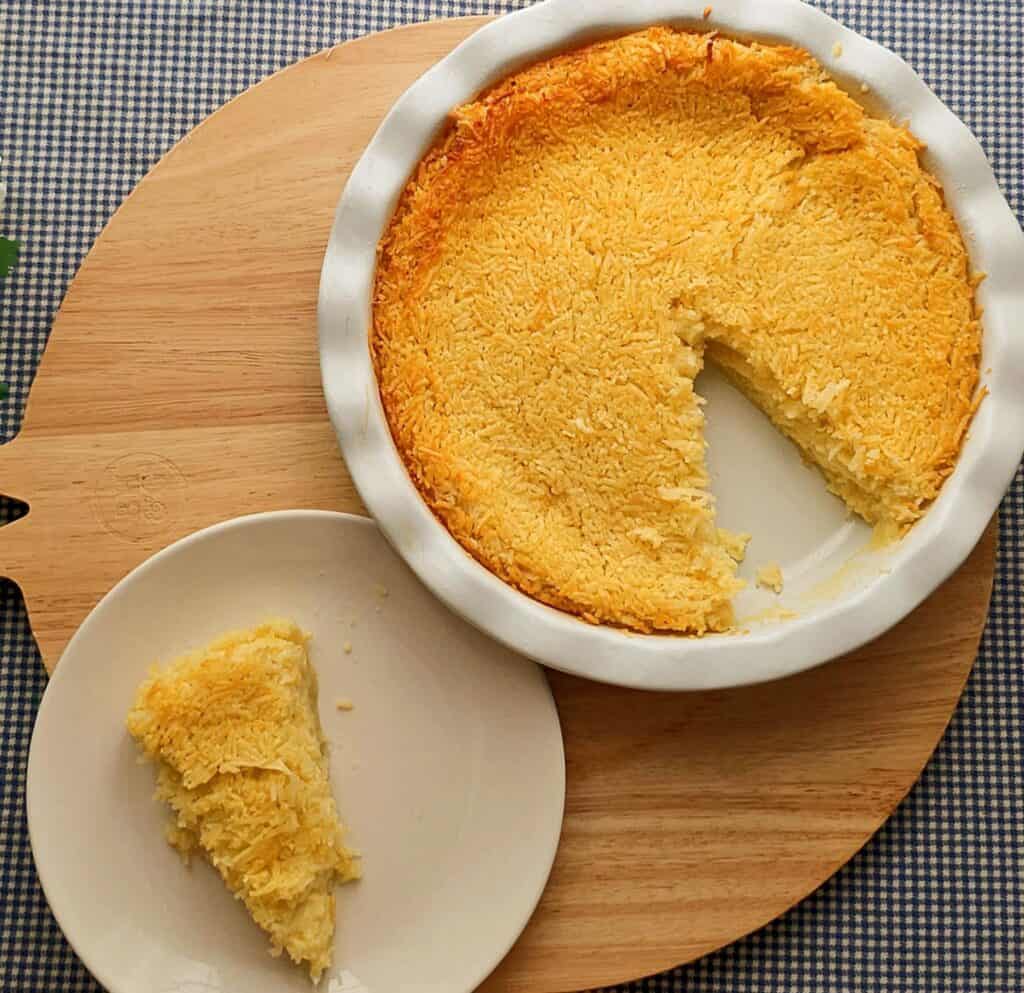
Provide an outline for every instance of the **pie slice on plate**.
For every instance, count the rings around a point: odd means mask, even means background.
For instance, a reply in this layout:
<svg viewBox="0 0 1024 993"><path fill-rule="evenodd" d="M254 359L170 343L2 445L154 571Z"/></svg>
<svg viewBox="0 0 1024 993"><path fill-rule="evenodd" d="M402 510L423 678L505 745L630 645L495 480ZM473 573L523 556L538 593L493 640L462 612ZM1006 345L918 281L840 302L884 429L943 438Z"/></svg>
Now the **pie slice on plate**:
<svg viewBox="0 0 1024 993"><path fill-rule="evenodd" d="M335 885L359 877L358 858L343 844L341 826L329 782L326 748L317 710L317 679L307 653L307 638L291 621L270 621L251 630L233 632L157 671L141 686L127 721L128 730L157 768L157 796L169 804L174 815L167 839L187 860L194 852L205 856L271 939L272 954L286 952L295 962L307 965L314 982L330 964L335 930Z"/></svg>

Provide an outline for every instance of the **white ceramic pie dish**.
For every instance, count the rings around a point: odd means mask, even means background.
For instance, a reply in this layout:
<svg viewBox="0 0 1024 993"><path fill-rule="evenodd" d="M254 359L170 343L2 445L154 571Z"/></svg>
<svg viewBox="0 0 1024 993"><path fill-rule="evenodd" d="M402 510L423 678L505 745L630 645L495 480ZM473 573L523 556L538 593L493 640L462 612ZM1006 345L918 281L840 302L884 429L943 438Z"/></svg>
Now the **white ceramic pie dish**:
<svg viewBox="0 0 1024 993"><path fill-rule="evenodd" d="M975 138L901 58L799 0L720 0L703 20L704 0L610 0L580 4L573 0L545 0L480 29L408 89L389 112L353 171L339 204L321 275L319 317L322 377L330 415L353 480L385 535L427 586L458 613L506 645L555 668L611 683L651 689L702 689L740 685L793 674L852 650L901 620L965 560L992 516L1020 461L1024 440L1024 336L1017 327L1024 308L1024 237ZM939 180L962 229L974 269L988 274L978 293L983 316L982 384L989 391L972 424L958 464L928 514L899 543L874 548L869 527L851 517L768 421L713 371L703 373L697 387L708 399L709 462L721 526L754 533L741 574L750 581L758 564L781 563L787 586L780 598L751 586L735 600L742 631L698 639L633 633L588 623L532 600L494 576L465 552L431 513L409 478L388 430L368 349L376 246L405 182L452 108L472 99L482 88L524 64L552 53L660 22L797 45L809 51L872 112L905 121L926 146L925 165Z"/></svg>

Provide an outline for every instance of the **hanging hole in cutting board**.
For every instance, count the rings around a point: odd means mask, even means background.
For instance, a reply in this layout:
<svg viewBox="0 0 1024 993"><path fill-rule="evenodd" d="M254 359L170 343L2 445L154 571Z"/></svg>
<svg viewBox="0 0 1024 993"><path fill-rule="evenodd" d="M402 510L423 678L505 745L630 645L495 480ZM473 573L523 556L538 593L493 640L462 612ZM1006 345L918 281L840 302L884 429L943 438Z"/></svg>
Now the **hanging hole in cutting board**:
<svg viewBox="0 0 1024 993"><path fill-rule="evenodd" d="M13 497L10 497L0 493L0 527L13 522L27 515L29 511L29 505L25 502Z"/></svg>

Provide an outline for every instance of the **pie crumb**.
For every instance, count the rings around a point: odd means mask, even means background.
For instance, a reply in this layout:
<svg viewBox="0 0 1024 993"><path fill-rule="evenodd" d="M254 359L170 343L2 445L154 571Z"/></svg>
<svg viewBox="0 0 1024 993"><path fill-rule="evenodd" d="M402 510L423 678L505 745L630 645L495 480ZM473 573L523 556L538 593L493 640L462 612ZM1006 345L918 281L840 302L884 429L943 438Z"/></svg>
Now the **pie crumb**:
<svg viewBox="0 0 1024 993"><path fill-rule="evenodd" d="M841 43L837 41L832 47L832 53L834 57L839 58L843 53L843 48Z"/></svg>
<svg viewBox="0 0 1024 993"><path fill-rule="evenodd" d="M351 654L353 645L350 641L346 641L343 645L343 650L345 654Z"/></svg>
<svg viewBox="0 0 1024 993"><path fill-rule="evenodd" d="M340 711L353 711L354 705L351 699L344 697L338 697L335 702L336 709Z"/></svg>
<svg viewBox="0 0 1024 993"><path fill-rule="evenodd" d="M866 82L862 82L860 85L860 93L869 93L870 88Z"/></svg>
<svg viewBox="0 0 1024 993"><path fill-rule="evenodd" d="M737 563L742 562L745 557L747 545L751 539L751 534L744 532L733 532L723 528L718 528L718 535L719 542L730 558Z"/></svg>
<svg viewBox="0 0 1024 993"><path fill-rule="evenodd" d="M704 7L702 14L703 19L708 19L712 12L712 7L709 5Z"/></svg>
<svg viewBox="0 0 1024 993"><path fill-rule="evenodd" d="M783 589L783 575L780 566L776 563L769 563L757 570L756 581L758 587L770 590L777 594L781 593Z"/></svg>

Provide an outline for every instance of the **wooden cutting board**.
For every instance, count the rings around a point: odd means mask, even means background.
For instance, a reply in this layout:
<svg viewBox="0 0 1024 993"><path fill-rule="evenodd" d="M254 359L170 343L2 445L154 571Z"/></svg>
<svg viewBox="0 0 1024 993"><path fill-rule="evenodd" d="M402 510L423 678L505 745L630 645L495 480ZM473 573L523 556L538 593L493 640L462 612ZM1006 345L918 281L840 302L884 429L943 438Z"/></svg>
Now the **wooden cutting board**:
<svg viewBox="0 0 1024 993"><path fill-rule="evenodd" d="M146 177L104 230L72 285L55 322L19 438L0 449L0 491L30 503L29 515L0 530L0 572L20 583L44 660L51 668L82 618L117 580L150 554L186 533L235 515L291 507L362 511L328 423L319 380L315 312L321 257L345 177L389 105L419 74L483 22L480 18L421 24L360 39L290 66L229 103L184 138ZM619 982L692 960L770 921L825 881L870 837L912 785L943 732L972 665L989 601L996 539L992 526L963 568L905 622L870 646L836 663L778 683L725 692L673 695L619 690L551 674L566 738L568 793L562 845L546 895L519 943L483 988L490 993L550 993Z"/></svg>

